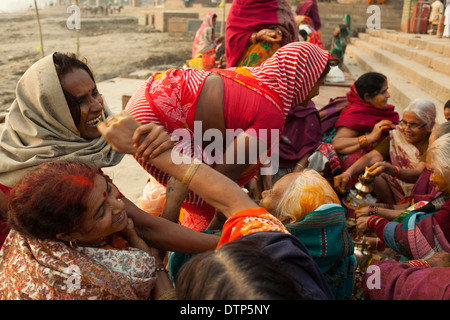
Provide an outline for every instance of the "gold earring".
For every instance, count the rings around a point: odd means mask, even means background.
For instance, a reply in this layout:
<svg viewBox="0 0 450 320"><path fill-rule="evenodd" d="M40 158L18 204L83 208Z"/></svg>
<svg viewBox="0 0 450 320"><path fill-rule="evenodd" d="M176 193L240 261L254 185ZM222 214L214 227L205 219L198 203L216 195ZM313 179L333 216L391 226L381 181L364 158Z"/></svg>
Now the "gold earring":
<svg viewBox="0 0 450 320"><path fill-rule="evenodd" d="M77 247L77 242L75 239L73 244L72 241L69 241L70 246L72 249L76 249Z"/></svg>

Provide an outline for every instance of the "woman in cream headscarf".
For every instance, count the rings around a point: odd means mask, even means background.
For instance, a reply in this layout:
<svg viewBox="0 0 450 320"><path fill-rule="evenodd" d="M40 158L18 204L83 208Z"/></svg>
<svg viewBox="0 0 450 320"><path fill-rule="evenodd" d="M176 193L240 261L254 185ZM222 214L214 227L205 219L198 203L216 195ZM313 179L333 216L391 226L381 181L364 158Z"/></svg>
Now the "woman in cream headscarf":
<svg viewBox="0 0 450 320"><path fill-rule="evenodd" d="M76 158L82 160L94 162L99 168L118 164L124 155L114 151L100 135L88 130L88 121L95 117L94 123L104 119L111 113L98 92L95 99L79 104L71 98L67 103L65 95L73 97L69 92L70 82L64 87L60 82L73 75L81 75L86 87L92 87L84 90L94 89L95 83L93 76L86 64L73 57L55 53L40 60L30 67L24 74L19 81L16 88L16 98L10 108L0 128L0 189L0 212L6 213L7 205L7 196L9 191L26 171L44 162L59 159ZM69 114L78 114L78 119L83 114L83 126L80 118L77 122ZM7 232L2 228L0 219L0 232ZM5 235L0 240L0 246L3 242ZM76 94L81 95L81 88Z"/></svg>
<svg viewBox="0 0 450 320"><path fill-rule="evenodd" d="M16 98L6 116L0 136L0 183L7 187L12 188L25 171L41 163L56 159L73 158L93 162L99 167L113 166L119 163L123 155L114 151L106 142L97 130L95 125L106 118L111 112L97 90L92 74L85 64L75 58L56 53L40 60L28 69L19 81L16 90ZM77 122L70 114L76 115L76 105L79 109ZM73 87L71 81L78 81ZM65 74L58 75L58 70Z"/></svg>
<svg viewBox="0 0 450 320"><path fill-rule="evenodd" d="M16 90L16 99L11 106L0 129L0 191L0 213L6 213L8 193L20 178L30 169L42 163L57 160L75 159L95 164L99 168L117 165L124 155L113 150L97 130L96 125L112 114L97 89L93 75L88 66L73 55L55 53L41 59L29 68L19 81ZM164 249L175 248L192 250L191 246L201 251L214 247L218 239L198 239L196 233L165 220L153 217L142 211L127 199L123 198L126 205L126 210L144 239ZM0 247L9 232L0 216ZM182 241L167 236L173 233L181 236ZM131 153L138 155L139 150L130 145ZM170 142L160 144L164 150L171 146ZM161 131L155 130L160 133L161 143L167 136ZM155 128L147 127L148 131ZM172 227L176 230L169 231Z"/></svg>

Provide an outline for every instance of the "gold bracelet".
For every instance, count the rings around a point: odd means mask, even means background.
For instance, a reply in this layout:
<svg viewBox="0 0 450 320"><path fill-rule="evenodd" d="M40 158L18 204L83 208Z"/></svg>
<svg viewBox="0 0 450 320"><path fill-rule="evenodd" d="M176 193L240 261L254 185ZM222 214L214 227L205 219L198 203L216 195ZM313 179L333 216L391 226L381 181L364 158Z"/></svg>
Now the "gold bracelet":
<svg viewBox="0 0 450 320"><path fill-rule="evenodd" d="M253 33L250 38L252 44L256 44L257 42L257 33Z"/></svg>
<svg viewBox="0 0 450 320"><path fill-rule="evenodd" d="M191 165L190 166L184 176L181 182L183 183L181 184L188 186L190 183L198 168L202 162L199 160L194 158Z"/></svg>
<svg viewBox="0 0 450 320"><path fill-rule="evenodd" d="M299 161L298 163L297 161L296 166L300 166L302 169L306 169L305 168Z"/></svg>
<svg viewBox="0 0 450 320"><path fill-rule="evenodd" d="M173 289L169 289L163 292L156 300L176 300L176 291L173 287Z"/></svg>
<svg viewBox="0 0 450 320"><path fill-rule="evenodd" d="M363 149L367 147L368 145L368 143L366 135L365 134L360 136L359 135L358 139L360 147L361 148Z"/></svg>

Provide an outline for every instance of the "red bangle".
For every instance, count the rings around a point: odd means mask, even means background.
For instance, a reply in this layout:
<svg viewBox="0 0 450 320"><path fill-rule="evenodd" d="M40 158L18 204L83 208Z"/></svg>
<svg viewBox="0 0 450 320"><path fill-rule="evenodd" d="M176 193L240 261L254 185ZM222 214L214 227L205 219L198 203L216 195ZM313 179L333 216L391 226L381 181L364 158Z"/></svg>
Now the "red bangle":
<svg viewBox="0 0 450 320"><path fill-rule="evenodd" d="M417 260L412 260L408 261L408 265L409 264L413 267L430 268L431 268L430 264L425 260L421 259L415 259Z"/></svg>
<svg viewBox="0 0 450 320"><path fill-rule="evenodd" d="M348 175L349 179L352 180L352 175L345 171L343 173Z"/></svg>
<svg viewBox="0 0 450 320"><path fill-rule="evenodd" d="M397 166L393 166L396 168L397 172L397 177L399 177L400 173L400 168Z"/></svg>
<svg viewBox="0 0 450 320"><path fill-rule="evenodd" d="M370 215L366 223L367 226L369 230L374 230L377 223L382 219L383 219L382 217L375 215Z"/></svg>
<svg viewBox="0 0 450 320"><path fill-rule="evenodd" d="M368 205L368 212L369 216L376 215L378 214L378 207L374 205L370 205L369 207Z"/></svg>

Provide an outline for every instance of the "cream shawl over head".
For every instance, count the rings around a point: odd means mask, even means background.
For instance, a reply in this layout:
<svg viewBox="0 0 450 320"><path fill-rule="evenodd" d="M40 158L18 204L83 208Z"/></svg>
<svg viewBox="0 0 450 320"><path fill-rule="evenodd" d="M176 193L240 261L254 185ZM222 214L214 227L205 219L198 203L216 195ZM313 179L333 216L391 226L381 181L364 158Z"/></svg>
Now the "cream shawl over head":
<svg viewBox="0 0 450 320"><path fill-rule="evenodd" d="M124 155L113 150L109 144L101 137L89 141L81 136L73 120L60 83L51 54L43 58L30 67L20 79L16 88L16 98L5 117L5 121L0 127L0 183L9 187L13 187L21 176L28 170L44 162L63 159L75 159L87 162L92 162L100 168L118 164ZM112 113L104 103L103 120Z"/></svg>

